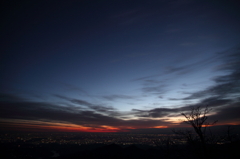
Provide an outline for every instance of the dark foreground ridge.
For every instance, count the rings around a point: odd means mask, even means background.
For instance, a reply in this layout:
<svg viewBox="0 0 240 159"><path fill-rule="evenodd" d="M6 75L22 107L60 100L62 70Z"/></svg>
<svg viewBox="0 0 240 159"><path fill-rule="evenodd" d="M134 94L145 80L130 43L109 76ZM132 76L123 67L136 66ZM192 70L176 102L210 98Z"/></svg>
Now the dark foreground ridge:
<svg viewBox="0 0 240 159"><path fill-rule="evenodd" d="M9 159L72 159L172 159L176 158L181 159L202 159L201 153L198 148L199 145L191 145L187 144L181 145L168 145L152 147L153 146L134 145L130 145L126 146L114 144L106 145L101 144L85 145L74 145L68 144L64 145L54 144L29 145L25 145L21 147L16 146L18 145L7 144L5 143L0 146L1 151L0 158ZM216 158L220 159L224 159L228 158L233 159L237 159L240 155L240 142L238 141L236 142L217 145L208 145L208 154L204 159L212 159Z"/></svg>
<svg viewBox="0 0 240 159"><path fill-rule="evenodd" d="M238 159L240 155L240 141L239 130L234 127L228 127L229 129L222 134L206 134L205 141L205 149L202 148L202 143L196 134L188 132L190 130L182 131L177 131L183 133L173 134L145 134L123 133L46 133L6 133L0 134L0 159L176 159L224 159Z"/></svg>
<svg viewBox="0 0 240 159"><path fill-rule="evenodd" d="M97 159L95 158L104 159L109 158L113 159L132 158L140 159L143 158L157 158L163 155L156 149L150 148L147 150L145 150L136 146L137 145L131 145L125 148L115 144L110 144L112 145L108 145L94 149L95 150L87 150L80 152L78 152L72 155L69 155L58 157L60 159L70 158L75 159L86 158Z"/></svg>
<svg viewBox="0 0 240 159"><path fill-rule="evenodd" d="M75 159L83 159L81 158L88 159L142 159L172 159L176 158L185 159L190 158L188 159L202 158L201 153L196 151L190 147L183 147L185 146L177 147L173 147L169 148L165 147L158 147L153 148L153 147L146 149L141 148L136 145L131 145L125 148L115 144L111 144L106 146L100 147L93 150L87 150L75 153L76 154L68 155L63 155L57 158L60 159L68 159L66 158ZM240 152L239 151L240 147L239 143L233 143L235 144L230 144L220 145L210 148L211 150L206 158L208 159L212 159L216 158L221 159L231 158L232 159L236 159L240 156Z"/></svg>

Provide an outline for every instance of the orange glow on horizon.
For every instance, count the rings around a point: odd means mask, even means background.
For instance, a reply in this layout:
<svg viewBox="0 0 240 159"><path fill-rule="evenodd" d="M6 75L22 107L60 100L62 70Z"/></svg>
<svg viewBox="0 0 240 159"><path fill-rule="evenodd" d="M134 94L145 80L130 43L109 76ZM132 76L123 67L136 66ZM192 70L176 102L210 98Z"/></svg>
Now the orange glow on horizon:
<svg viewBox="0 0 240 159"><path fill-rule="evenodd" d="M96 128L92 127L87 127L79 125L68 123L49 122L40 121L36 121L20 120L12 119L14 120L3 120L3 127L8 130L26 131L35 131L33 132L40 131L48 131L67 132L122 132L127 130L125 129L122 130L122 129L115 127L104 125L100 125L97 127Z"/></svg>
<svg viewBox="0 0 240 159"><path fill-rule="evenodd" d="M47 132L51 131L62 132L128 132L131 128L131 130L135 129L139 129L158 128L168 128L168 126L163 126L143 127L133 127L125 126L127 127L122 126L120 127L116 127L104 125L100 125L96 127L88 127L75 124L67 123L50 122L38 121L18 120L5 120L4 125L5 129L11 130L24 131L31 131L38 132L36 131Z"/></svg>
<svg viewBox="0 0 240 159"><path fill-rule="evenodd" d="M156 127L151 127L154 128L168 128L168 126L154 126Z"/></svg>
<svg viewBox="0 0 240 159"><path fill-rule="evenodd" d="M101 133L114 132L126 132L130 131L134 129L149 129L153 128L160 129L170 128L187 127L191 127L190 125L184 124L185 125L180 124L176 124L161 126L150 126L152 127L144 126L140 126L142 127L136 126L137 127L131 126L118 126L99 125L93 126L95 125L87 126L83 126L75 124L69 123L64 123L56 121L51 121L53 122L47 121L26 120L8 119L1 119L1 123L0 121L2 131L3 130L12 131L21 131L42 132L97 132ZM214 126L225 125L240 125L240 123L234 122L229 123L225 123L218 124L217 122ZM204 128L207 125L203 125Z"/></svg>
<svg viewBox="0 0 240 159"><path fill-rule="evenodd" d="M38 126L37 129L49 130L65 132L117 132L121 131L120 129L111 127L107 127L101 128L102 127L96 128L89 127L77 126ZM29 128L32 126L30 125L25 125L25 128Z"/></svg>

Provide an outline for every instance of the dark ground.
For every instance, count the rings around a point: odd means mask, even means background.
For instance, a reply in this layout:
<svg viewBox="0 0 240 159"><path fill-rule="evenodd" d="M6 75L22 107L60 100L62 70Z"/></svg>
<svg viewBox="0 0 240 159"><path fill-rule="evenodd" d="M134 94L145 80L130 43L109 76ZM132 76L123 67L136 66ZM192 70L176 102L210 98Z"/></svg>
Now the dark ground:
<svg viewBox="0 0 240 159"><path fill-rule="evenodd" d="M167 159L179 158L182 159L203 158L200 146L197 144L174 145L151 147L152 146L135 145L125 146L113 144L109 145L98 144L90 145L72 145L68 144L64 145L56 144L45 144L35 145L27 144L19 146L17 143L12 144L8 143L0 144L0 158L7 159L45 159L55 158L56 159L115 159L131 159L160 159L158 158ZM232 159L239 158L240 154L240 141L230 143L222 144L207 145L207 153L205 158L210 159L218 158L219 159L231 158ZM53 157L56 153L61 156Z"/></svg>

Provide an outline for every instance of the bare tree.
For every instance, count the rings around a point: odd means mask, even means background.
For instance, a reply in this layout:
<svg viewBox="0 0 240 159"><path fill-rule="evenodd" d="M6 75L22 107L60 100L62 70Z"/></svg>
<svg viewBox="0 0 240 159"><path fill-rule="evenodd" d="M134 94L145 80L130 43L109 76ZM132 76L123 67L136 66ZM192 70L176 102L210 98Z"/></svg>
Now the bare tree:
<svg viewBox="0 0 240 159"><path fill-rule="evenodd" d="M200 140L202 146L203 152L204 157L206 153L206 128L209 126L214 125L217 121L210 123L206 120L208 119L207 114L212 110L208 108L208 106L204 107L206 108L201 108L200 106L198 107L193 107L189 114L184 113L180 113L185 117L186 120L184 122L190 125L194 128L194 130L198 136Z"/></svg>

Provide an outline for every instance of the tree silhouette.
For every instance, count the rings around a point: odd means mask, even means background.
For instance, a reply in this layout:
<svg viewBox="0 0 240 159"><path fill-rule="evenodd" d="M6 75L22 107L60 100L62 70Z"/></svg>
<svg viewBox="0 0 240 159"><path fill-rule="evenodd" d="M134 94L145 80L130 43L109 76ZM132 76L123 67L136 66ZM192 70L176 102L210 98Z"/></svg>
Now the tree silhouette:
<svg viewBox="0 0 240 159"><path fill-rule="evenodd" d="M217 121L210 123L206 120L208 119L207 114L212 110L208 108L208 106L204 107L206 108L201 108L200 106L198 107L193 107L190 113L180 113L185 117L185 121L184 122L190 125L194 128L194 130L198 136L200 140L202 147L203 155L204 159L206 155L206 128L209 126L214 125Z"/></svg>

